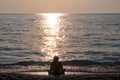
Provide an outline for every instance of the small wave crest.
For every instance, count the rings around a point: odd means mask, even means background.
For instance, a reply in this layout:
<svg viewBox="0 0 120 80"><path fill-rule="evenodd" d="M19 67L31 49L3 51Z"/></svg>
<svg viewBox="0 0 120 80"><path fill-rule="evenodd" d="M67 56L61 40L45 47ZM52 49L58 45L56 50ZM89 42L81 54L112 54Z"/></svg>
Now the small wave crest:
<svg viewBox="0 0 120 80"><path fill-rule="evenodd" d="M61 63L63 63L63 67L68 71L75 72L118 72L118 71L120 67L119 64L120 66L120 62L101 62L103 63L99 62L94 62L87 60L74 60L70 61L65 61ZM49 70L50 66L50 62L46 62L34 61L23 61L19 62L10 64L0 64L0 72L32 72L30 71L34 72L38 72L45 71Z"/></svg>
<svg viewBox="0 0 120 80"><path fill-rule="evenodd" d="M16 46L16 48L4 47L0 47L0 50L10 51L15 50L26 50L23 48L17 48Z"/></svg>
<svg viewBox="0 0 120 80"><path fill-rule="evenodd" d="M120 64L120 62L115 61L117 62L96 62L88 60L72 60L70 61L65 61L61 62L64 64L62 65L73 66L90 66L95 65L98 66L96 65L101 66L119 66ZM36 61L30 60L32 61L22 61L14 63L8 64L0 64L0 66L6 66L4 65L8 66L19 65L24 66L35 65L40 66L38 65L43 66L48 65L51 63L47 61L46 62Z"/></svg>

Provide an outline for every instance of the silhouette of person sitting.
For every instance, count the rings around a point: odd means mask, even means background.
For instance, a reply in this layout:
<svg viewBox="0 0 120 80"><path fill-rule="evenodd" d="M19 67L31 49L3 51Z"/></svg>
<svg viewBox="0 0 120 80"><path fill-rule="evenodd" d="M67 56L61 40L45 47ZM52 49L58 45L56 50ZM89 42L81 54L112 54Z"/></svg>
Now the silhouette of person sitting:
<svg viewBox="0 0 120 80"><path fill-rule="evenodd" d="M61 62L59 62L59 57L58 56L54 56L54 58L50 65L50 68L49 75L64 75L65 73L65 68L64 70Z"/></svg>

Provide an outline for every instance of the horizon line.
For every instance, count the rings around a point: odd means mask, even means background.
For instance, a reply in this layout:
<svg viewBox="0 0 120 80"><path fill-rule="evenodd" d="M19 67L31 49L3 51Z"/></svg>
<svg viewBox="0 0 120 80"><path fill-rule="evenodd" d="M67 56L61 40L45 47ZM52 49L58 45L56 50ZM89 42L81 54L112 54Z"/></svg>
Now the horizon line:
<svg viewBox="0 0 120 80"><path fill-rule="evenodd" d="M42 12L34 13L30 12L32 13L26 12L0 12L0 14L40 14L49 13L53 14L51 13L62 14L120 14L120 12L86 12L76 13L78 12L74 13L69 13L65 12L67 13L63 12Z"/></svg>

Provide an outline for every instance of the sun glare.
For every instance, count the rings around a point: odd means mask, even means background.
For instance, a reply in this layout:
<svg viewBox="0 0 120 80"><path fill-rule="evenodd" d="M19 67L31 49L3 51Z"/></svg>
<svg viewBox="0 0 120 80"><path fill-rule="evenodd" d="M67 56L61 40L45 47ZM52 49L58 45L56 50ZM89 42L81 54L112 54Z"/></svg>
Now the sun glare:
<svg viewBox="0 0 120 80"><path fill-rule="evenodd" d="M47 14L49 13L44 13L46 14L41 14L45 17L44 24L45 22L45 26L43 26L49 28L49 34L56 35L59 30L60 26L59 28L60 18L61 15L62 17L62 14L52 13ZM45 32L47 32L46 30Z"/></svg>
<svg viewBox="0 0 120 80"><path fill-rule="evenodd" d="M47 56L45 57L48 59L53 57L54 56L58 56L59 54L59 53L56 48L57 46L57 42L59 34L60 24L61 19L59 18L63 15L65 14L62 14L58 13L60 14L56 13L42 13L44 14L39 14L42 15L43 19L43 22L41 23L45 24L43 26L44 30L44 34L47 36L44 37L44 41L42 42L44 42L44 46L43 46L41 51L44 53L46 53Z"/></svg>

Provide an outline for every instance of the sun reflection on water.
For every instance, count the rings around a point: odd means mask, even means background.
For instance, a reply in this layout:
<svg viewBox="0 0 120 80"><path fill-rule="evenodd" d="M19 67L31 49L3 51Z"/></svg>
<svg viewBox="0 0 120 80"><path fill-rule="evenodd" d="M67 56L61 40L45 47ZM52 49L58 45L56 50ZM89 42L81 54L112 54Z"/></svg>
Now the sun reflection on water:
<svg viewBox="0 0 120 80"><path fill-rule="evenodd" d="M45 35L43 39L43 42L44 44L41 49L41 52L46 54L46 58L49 59L53 58L53 56L57 56L60 55L60 54L57 49L57 43L60 38L59 39L59 34L60 24L61 18L60 17L65 14L50 13L43 13L45 14L41 14L43 18L43 22L41 23L43 23L43 27L44 29L43 30Z"/></svg>

